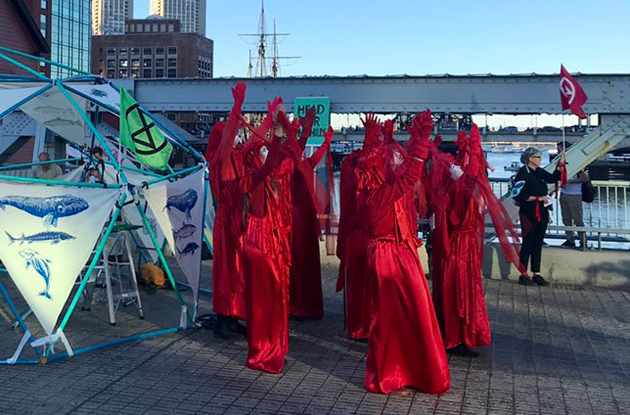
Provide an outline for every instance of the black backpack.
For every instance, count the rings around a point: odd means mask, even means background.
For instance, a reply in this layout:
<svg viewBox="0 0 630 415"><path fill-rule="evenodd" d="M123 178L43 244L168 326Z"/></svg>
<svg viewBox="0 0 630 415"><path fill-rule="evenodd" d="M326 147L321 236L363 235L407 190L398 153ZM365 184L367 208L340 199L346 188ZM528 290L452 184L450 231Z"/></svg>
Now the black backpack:
<svg viewBox="0 0 630 415"><path fill-rule="evenodd" d="M582 193L582 201L586 203L591 203L594 201L595 197L595 191L594 187L591 182L590 177L587 182L582 183L581 189Z"/></svg>

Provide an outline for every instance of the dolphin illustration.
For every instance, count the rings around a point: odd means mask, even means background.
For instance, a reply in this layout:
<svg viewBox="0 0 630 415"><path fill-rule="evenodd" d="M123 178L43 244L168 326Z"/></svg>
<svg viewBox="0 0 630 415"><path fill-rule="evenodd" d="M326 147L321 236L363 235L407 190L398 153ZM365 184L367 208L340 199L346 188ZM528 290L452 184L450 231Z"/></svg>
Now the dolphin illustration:
<svg viewBox="0 0 630 415"><path fill-rule="evenodd" d="M19 252L19 255L23 257L26 261L25 265L26 269L32 266L40 276L44 279L45 285L45 290L40 292L39 295L49 299L53 299L52 298L49 292L50 284L51 273L50 268L48 264L53 263L47 259L42 257L39 253L31 249L24 249Z"/></svg>
<svg viewBox="0 0 630 415"><path fill-rule="evenodd" d="M82 212L89 208L88 202L82 198L70 195L62 195L64 196L42 197L8 196L0 198L0 209L4 210L8 205L24 211L30 214L44 219L44 225L48 228L51 226L56 227L58 222L58 218L72 216Z"/></svg>
<svg viewBox="0 0 630 415"><path fill-rule="evenodd" d="M164 209L170 210L171 206L182 212L186 214L186 218L191 221L191 211L196 204L198 199L198 192L192 189L187 189L184 193L168 197L166 205Z"/></svg>

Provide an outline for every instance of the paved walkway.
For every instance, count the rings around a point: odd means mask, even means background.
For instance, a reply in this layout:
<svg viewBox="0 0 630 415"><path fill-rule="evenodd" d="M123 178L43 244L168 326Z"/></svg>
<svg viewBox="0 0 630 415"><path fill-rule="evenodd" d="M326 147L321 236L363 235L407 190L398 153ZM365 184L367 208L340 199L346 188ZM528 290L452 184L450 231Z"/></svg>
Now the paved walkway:
<svg viewBox="0 0 630 415"><path fill-rule="evenodd" d="M486 291L494 342L492 347L483 349L478 359L450 357L452 388L448 395L432 396L418 393L407 397L365 394L363 383L367 344L346 340L341 334L342 325L341 298L333 292L335 268L325 268L326 319L322 322L291 322L290 351L283 375L262 374L244 368L247 346L245 341L226 342L214 339L210 331L202 329L163 336L84 354L46 365L0 366L0 414L168 414L376 414L630 414L630 295L626 292L592 289L523 287L508 281L486 280ZM106 308L99 302L90 312L76 311L66 332L74 348L144 331L177 326L179 311L172 292L162 291L156 294L144 294L147 318L141 321L132 307L120 310L116 327L108 325ZM22 332L9 328L10 312L3 300L0 304L0 357L10 356L18 343ZM6 274L0 277L6 285L12 286ZM34 356L27 350L25 357ZM21 311L26 306L18 302Z"/></svg>

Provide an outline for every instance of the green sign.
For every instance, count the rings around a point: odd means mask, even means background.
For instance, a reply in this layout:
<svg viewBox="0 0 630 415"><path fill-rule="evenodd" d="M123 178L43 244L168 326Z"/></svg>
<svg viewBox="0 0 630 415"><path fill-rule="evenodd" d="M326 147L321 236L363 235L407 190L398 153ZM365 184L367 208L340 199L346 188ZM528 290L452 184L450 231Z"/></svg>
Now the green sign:
<svg viewBox="0 0 630 415"><path fill-rule="evenodd" d="M322 144L324 140L323 135L330 125L330 99L327 97L306 97L302 98L296 98L294 106L294 116L303 117L305 116L308 109L314 107L316 111L316 116L311 136L307 144L310 145L318 145Z"/></svg>

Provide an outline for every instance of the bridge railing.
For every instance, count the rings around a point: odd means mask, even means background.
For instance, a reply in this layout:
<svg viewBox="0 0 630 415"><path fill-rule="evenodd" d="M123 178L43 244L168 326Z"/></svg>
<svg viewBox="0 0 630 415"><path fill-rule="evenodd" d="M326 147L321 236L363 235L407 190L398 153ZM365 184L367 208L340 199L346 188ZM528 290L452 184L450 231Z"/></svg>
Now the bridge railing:
<svg viewBox="0 0 630 415"><path fill-rule="evenodd" d="M583 212L584 228L579 229L586 231L587 239L597 241L598 248L604 247L619 248L626 248L630 242L630 214L629 210L630 188L630 181L605 181L593 180L592 183L595 189L595 200L591 203L583 203ZM551 214L551 223L547 233L549 238L564 238L566 230L578 231L578 228L563 225L561 210L559 199L555 198L553 205L553 210ZM508 193L509 183L509 178L491 178L490 180L494 193L500 197Z"/></svg>

